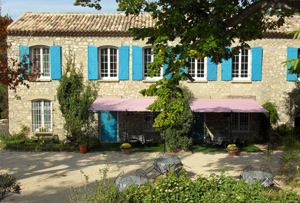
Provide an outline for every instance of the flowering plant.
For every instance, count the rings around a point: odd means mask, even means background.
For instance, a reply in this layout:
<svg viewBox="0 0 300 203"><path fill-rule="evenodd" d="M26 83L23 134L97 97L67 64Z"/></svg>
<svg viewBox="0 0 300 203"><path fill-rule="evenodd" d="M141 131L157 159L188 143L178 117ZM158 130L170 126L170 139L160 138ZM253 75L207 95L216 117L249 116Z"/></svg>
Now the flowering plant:
<svg viewBox="0 0 300 203"><path fill-rule="evenodd" d="M45 126L39 126L38 128L40 132L46 132L47 127Z"/></svg>
<svg viewBox="0 0 300 203"><path fill-rule="evenodd" d="M233 151L234 150L238 150L237 146L234 144L229 144L227 147L227 149Z"/></svg>
<svg viewBox="0 0 300 203"><path fill-rule="evenodd" d="M128 143L123 143L120 147L120 149L131 149L131 145Z"/></svg>

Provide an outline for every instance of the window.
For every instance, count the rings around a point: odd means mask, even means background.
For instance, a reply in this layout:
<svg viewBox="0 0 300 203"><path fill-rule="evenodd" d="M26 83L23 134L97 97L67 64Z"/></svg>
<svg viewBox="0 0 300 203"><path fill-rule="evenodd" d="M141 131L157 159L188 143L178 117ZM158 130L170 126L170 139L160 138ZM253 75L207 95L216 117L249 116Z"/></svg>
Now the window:
<svg viewBox="0 0 300 203"><path fill-rule="evenodd" d="M36 101L32 101L32 109L31 107L32 113L32 131L34 132L39 131L39 127L44 127L45 131L48 132L52 131L52 104L50 101L42 100L38 100Z"/></svg>
<svg viewBox="0 0 300 203"><path fill-rule="evenodd" d="M232 79L250 79L250 75L251 59L250 61L251 55L251 50L247 49L242 49L244 50L240 50L240 52L238 55L234 55L232 59Z"/></svg>
<svg viewBox="0 0 300 203"><path fill-rule="evenodd" d="M99 48L99 74L101 79L117 79L118 77L118 50L117 48L109 47Z"/></svg>
<svg viewBox="0 0 300 203"><path fill-rule="evenodd" d="M153 127L154 121L157 116L160 113L153 112L155 113L149 112L144 112L144 117L143 128L143 132L155 132L157 131L156 128Z"/></svg>
<svg viewBox="0 0 300 203"><path fill-rule="evenodd" d="M146 73L151 69L147 67L149 66L148 65L154 61L154 55L150 53L153 51L153 48L144 48L143 51L143 68L144 66L143 70L144 70L143 74L145 79L158 79L162 78L163 74L163 68L161 68L161 71L156 75L152 78Z"/></svg>
<svg viewBox="0 0 300 203"><path fill-rule="evenodd" d="M189 58L187 59L190 65L188 69L188 72L195 80L200 79L206 79L207 71L207 59L206 57L198 60L197 59Z"/></svg>
<svg viewBox="0 0 300 203"><path fill-rule="evenodd" d="M30 59L31 61L35 61L36 64L35 64L37 68L39 68L41 74L40 78L50 78L51 74L50 67L50 52L49 47L40 46L38 47L34 47L30 48Z"/></svg>
<svg viewBox="0 0 300 203"><path fill-rule="evenodd" d="M231 119L231 128L233 132L249 132L250 128L250 114L248 113L233 113Z"/></svg>

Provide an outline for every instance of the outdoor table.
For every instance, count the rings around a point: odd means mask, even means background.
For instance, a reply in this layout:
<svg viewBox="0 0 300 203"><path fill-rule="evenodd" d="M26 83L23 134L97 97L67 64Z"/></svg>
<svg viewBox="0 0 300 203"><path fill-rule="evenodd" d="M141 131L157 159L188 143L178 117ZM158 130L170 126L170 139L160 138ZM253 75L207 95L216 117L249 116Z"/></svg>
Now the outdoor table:
<svg viewBox="0 0 300 203"><path fill-rule="evenodd" d="M246 183L250 183L256 180L260 181L262 185L266 186L264 187L270 187L268 186L274 185L273 179L274 177L272 173L259 171L260 170L255 170L251 171L243 171L241 175L241 178L244 179Z"/></svg>
<svg viewBox="0 0 300 203"><path fill-rule="evenodd" d="M179 167L182 166L182 162L178 159L171 158L167 157L169 158L162 158L158 160L157 160L155 169L161 174L163 174L172 170L177 171L181 168Z"/></svg>
<svg viewBox="0 0 300 203"><path fill-rule="evenodd" d="M145 143L145 135L143 134L139 135L128 135L128 140L133 139L139 140L143 146Z"/></svg>
<svg viewBox="0 0 300 203"><path fill-rule="evenodd" d="M131 175L129 176L119 177L115 180L115 184L119 190L119 191L123 191L126 187L131 185L135 185L139 186L144 184L148 182L148 180L147 178L142 176ZM122 178L126 178L127 179L123 179L125 180L121 182Z"/></svg>

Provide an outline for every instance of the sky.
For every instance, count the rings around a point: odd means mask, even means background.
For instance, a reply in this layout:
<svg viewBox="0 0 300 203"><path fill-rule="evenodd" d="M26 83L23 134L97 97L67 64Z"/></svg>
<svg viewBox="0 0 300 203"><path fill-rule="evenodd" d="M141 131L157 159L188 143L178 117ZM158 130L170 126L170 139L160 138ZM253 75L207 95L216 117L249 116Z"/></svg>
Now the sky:
<svg viewBox="0 0 300 203"><path fill-rule="evenodd" d="M0 0L1 4L1 14L3 15L7 14L14 20L21 16L24 12L79 12L102 13L115 13L119 11L115 10L118 8L117 3L113 0L101 0L100 5L101 3L102 9L99 11L93 8L77 6L73 6L74 0Z"/></svg>

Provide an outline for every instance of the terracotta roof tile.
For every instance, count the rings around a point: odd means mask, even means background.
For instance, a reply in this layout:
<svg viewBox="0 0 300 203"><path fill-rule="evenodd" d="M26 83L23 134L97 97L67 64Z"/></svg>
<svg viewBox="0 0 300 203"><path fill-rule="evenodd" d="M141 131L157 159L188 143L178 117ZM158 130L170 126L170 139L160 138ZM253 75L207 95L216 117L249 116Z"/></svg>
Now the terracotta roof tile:
<svg viewBox="0 0 300 203"><path fill-rule="evenodd" d="M11 24L8 28L8 35L22 35L45 36L132 36L128 31L129 28L136 27L142 28L143 27L150 27L154 26L155 22L149 13L145 13L135 17L119 13L36 13L26 12ZM299 30L300 28L300 16L295 16L291 18L286 18L285 25L275 30L271 30L264 33L264 38L292 38L292 35L286 35L286 31ZM269 20L274 20L276 17L270 17Z"/></svg>
<svg viewBox="0 0 300 203"><path fill-rule="evenodd" d="M39 36L40 35L48 35L52 36L57 35L78 35L107 36L130 35L128 29L134 26L147 27L154 26L154 22L150 14L146 13L140 15L136 17L128 17L124 14L116 13L36 13L26 12L12 23L8 28L8 35L26 35L30 34Z"/></svg>

